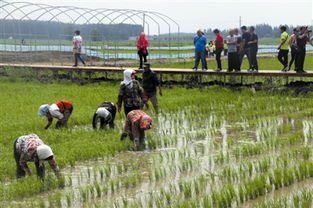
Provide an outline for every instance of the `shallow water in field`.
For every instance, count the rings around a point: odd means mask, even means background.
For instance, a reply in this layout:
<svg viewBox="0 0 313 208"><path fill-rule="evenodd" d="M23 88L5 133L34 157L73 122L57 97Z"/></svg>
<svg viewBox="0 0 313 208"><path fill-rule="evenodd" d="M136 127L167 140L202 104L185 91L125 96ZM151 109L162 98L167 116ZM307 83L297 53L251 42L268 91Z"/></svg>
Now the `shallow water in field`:
<svg viewBox="0 0 313 208"><path fill-rule="evenodd" d="M62 170L66 180L66 188L54 192L63 195L57 199L63 207L166 207L170 206L175 207L181 203L200 200L198 207L206 207L205 203L206 196L210 199L208 203L214 207L216 199L214 193L225 188L227 184L232 184L236 193L239 193L239 186L247 180L263 175L268 181L273 170L283 166L284 162L281 158L286 158L289 167L297 164L297 160L302 159L300 148L307 147L312 150L312 140L313 124L310 120L290 119L279 117L268 117L247 120L243 119L231 122L214 114L206 116L199 112L198 117L193 115L195 110L187 109L174 114L160 114L154 120L154 127L146 135L146 149L142 151L129 151L121 153L113 157L101 158L93 161L77 162L74 168L69 167ZM242 203L233 198L230 207L237 207L241 206L250 207L265 199L270 199L290 193L303 186L313 187L313 179L307 179L301 182L294 181L291 185L270 192L253 200L246 199ZM292 140L291 133L303 135L303 140ZM92 130L91 126L77 126L73 129ZM42 199L52 194L42 194ZM291 138L289 143L284 141ZM46 207L51 202L46 202ZM312 154L308 157L312 159Z"/></svg>

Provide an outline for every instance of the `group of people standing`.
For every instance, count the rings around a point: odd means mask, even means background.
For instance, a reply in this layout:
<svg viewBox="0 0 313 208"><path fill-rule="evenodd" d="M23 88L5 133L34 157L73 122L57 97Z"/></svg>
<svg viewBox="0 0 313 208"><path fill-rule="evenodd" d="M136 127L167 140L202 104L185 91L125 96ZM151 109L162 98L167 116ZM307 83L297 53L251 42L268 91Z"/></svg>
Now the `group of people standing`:
<svg viewBox="0 0 313 208"><path fill-rule="evenodd" d="M121 141L129 136L130 140L133 141L137 149L143 149L145 146L145 136L144 132L151 128L152 118L142 110L145 104L148 108L148 101L150 100L156 113L158 113L157 88L159 88L159 94L162 95L159 81L155 72L150 69L150 64L146 63L143 65L142 82L143 89L137 78L135 70L127 69L123 72L124 78L120 85L117 100L117 108L114 103L107 101L104 102L99 105L93 115L92 126L95 129L104 129L107 124L111 128L115 127L114 123L116 112L121 110L123 105L126 118L122 134L120 136ZM35 134L30 134L28 135L20 136L13 142L13 151L16 164L16 177L23 177L27 174L32 175L27 165L27 162L34 162L36 167L37 175L41 178L43 178L45 174L45 169L44 162L47 161L58 177L60 175L60 171L51 148L47 145ZM46 104L41 105L38 110L38 115L47 117L48 124L43 128L48 129L51 125L55 117L58 120L56 124L56 128L60 128L67 127L67 123L74 109L72 102L65 100L60 100L50 105ZM98 125L100 119L100 125Z"/></svg>
<svg viewBox="0 0 313 208"><path fill-rule="evenodd" d="M218 29L212 30L215 35L214 46L214 50L217 67L217 71L222 71L221 53L227 54L228 62L228 67L227 71L240 71L243 58L246 56L249 63L248 72L258 72L259 67L258 66L257 56L258 48L258 36L255 31L255 27L251 26L248 29L245 25L241 27L241 35L237 28L229 30L229 34L225 40ZM294 29L294 33L289 37L285 26L280 26L281 34L281 41L278 49L279 51L278 58L284 67L282 71L289 71L294 61L295 61L295 72L304 72L303 68L306 50L306 44L310 42L313 46L312 39L309 38L309 31L306 26ZM201 59L202 70L208 70L205 54L208 46L207 40L204 34L201 30L198 30L196 35L193 40L195 47L195 59L194 66L192 69L196 71L198 68L199 62ZM291 60L288 66L288 58L289 46L291 49ZM228 47L224 47L226 43Z"/></svg>
<svg viewBox="0 0 313 208"><path fill-rule="evenodd" d="M294 70L298 73L304 73L304 64L306 53L306 44L309 43L313 46L313 36L310 40L310 32L307 27L303 26L298 28L294 28L293 30L293 34L289 35L286 31L287 30L286 26L281 26L280 29L281 35L280 39L281 41L278 47L279 52L278 55L278 59L283 66L282 72L283 71L285 72L290 70L294 62L295 67ZM291 59L288 65L288 58L289 48L290 46L291 54Z"/></svg>

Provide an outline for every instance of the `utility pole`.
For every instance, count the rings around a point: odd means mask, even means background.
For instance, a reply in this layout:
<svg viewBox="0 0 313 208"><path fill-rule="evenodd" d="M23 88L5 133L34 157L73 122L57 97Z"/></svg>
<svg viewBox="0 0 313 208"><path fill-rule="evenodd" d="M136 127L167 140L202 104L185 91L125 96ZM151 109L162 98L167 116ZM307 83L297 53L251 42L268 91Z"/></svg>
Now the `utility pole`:
<svg viewBox="0 0 313 208"><path fill-rule="evenodd" d="M145 13L143 13L143 33L145 30Z"/></svg>
<svg viewBox="0 0 313 208"><path fill-rule="evenodd" d="M239 16L239 28L241 28L242 22L241 16Z"/></svg>

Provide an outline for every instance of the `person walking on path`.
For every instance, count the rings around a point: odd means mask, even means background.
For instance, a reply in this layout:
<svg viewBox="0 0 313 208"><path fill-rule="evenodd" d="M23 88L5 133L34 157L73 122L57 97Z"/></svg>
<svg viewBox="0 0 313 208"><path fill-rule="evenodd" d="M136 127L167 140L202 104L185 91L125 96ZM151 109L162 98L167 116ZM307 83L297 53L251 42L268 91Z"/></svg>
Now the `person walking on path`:
<svg viewBox="0 0 313 208"><path fill-rule="evenodd" d="M48 129L52 123L54 117L58 119L58 122L56 124L56 128L67 127L67 122L73 110L73 106L71 102L66 100L60 100L62 101L58 101L53 104L49 106L48 104L44 104L39 107L38 114L40 116L46 116L48 121L48 123L45 127L45 129Z"/></svg>
<svg viewBox="0 0 313 208"><path fill-rule="evenodd" d="M130 137L131 141L133 141L134 142L136 147L144 146L145 140L144 142L145 136L145 130L147 130L151 128L152 118L144 112L140 110L133 110L127 114L127 116L124 127L123 132L120 138L121 141L125 139L128 135Z"/></svg>
<svg viewBox="0 0 313 208"><path fill-rule="evenodd" d="M229 32L229 36L227 36L227 40L226 40L228 47L228 70L229 72L235 70L235 71L239 71L239 59L237 49L237 36L235 36L235 32L234 30L230 30Z"/></svg>
<svg viewBox="0 0 313 208"><path fill-rule="evenodd" d="M24 177L27 173L30 177L32 174L27 164L29 162L34 162L36 167L37 175L42 179L45 175L45 169L44 162L47 161L53 170L57 177L60 175L60 170L57 164L53 153L50 147L44 144L42 140L35 134L31 134L27 135L21 136L14 141L13 148L14 157L16 162L16 177L19 178Z"/></svg>
<svg viewBox="0 0 313 208"><path fill-rule="evenodd" d="M131 111L141 109L143 106L144 96L140 83L136 80L135 79L135 71L131 69L126 69L124 72L124 80L121 82L118 95L118 99L117 104L119 113L121 110L122 104L124 104L124 109L125 117Z"/></svg>
<svg viewBox="0 0 313 208"><path fill-rule="evenodd" d="M293 29L293 33L290 37L288 43L289 41L289 46L291 50L291 59L289 63L289 67L288 69L290 70L292 66L292 65L295 61L297 53L297 39L298 29L296 28Z"/></svg>
<svg viewBox="0 0 313 208"><path fill-rule="evenodd" d="M84 64L82 65L86 66L86 64L82 57L81 58L82 42L82 37L80 36L80 32L78 29L76 32L75 30L74 36L72 41L73 43L73 50L75 61L74 65L73 66L73 67L77 67L78 65L78 60L79 60Z"/></svg>
<svg viewBox="0 0 313 208"><path fill-rule="evenodd" d="M205 56L205 46L207 41L205 35L204 37L204 33L200 30L199 31L198 29L197 34L194 38L193 41L195 48L195 60L194 67L192 68L195 72L198 68L198 66L201 58L202 70L207 70L207 64Z"/></svg>
<svg viewBox="0 0 313 208"><path fill-rule="evenodd" d="M217 66L217 71L221 71L222 69L221 58L221 54L223 50L224 40L218 29L215 29L213 32L216 36L214 43L215 43L215 50Z"/></svg>
<svg viewBox="0 0 313 208"><path fill-rule="evenodd" d="M286 31L286 26L281 26L280 29L281 35L280 39L281 41L278 47L279 52L278 55L278 59L283 66L282 72L283 71L284 72L289 71L288 62L288 52L289 54L288 42L289 36L287 32Z"/></svg>
<svg viewBox="0 0 313 208"><path fill-rule="evenodd" d="M258 72L257 52L258 50L258 37L256 33L255 34L255 29L252 25L249 29L250 35L250 39L248 43L249 47L250 59L250 71L253 72Z"/></svg>
<svg viewBox="0 0 313 208"><path fill-rule="evenodd" d="M242 61L245 55L246 55L249 63L249 67L248 71L252 70L251 69L250 53L249 48L250 50L250 45L247 43L251 40L250 39L251 34L247 31L247 27L246 26L242 26L241 29L242 33L240 46L239 57L239 68L241 68Z"/></svg>
<svg viewBox="0 0 313 208"><path fill-rule="evenodd" d="M92 125L94 129L97 129L97 125L99 118L100 120L100 129L104 129L104 128L108 123L109 125L109 127L113 129L114 127L114 121L116 113L116 109L115 105L111 102L106 101L99 105L93 117Z"/></svg>
<svg viewBox="0 0 313 208"><path fill-rule="evenodd" d="M162 96L162 92L159 81L155 72L151 70L150 65L151 64L144 64L144 71L142 77L142 85L144 90L144 94L147 99L146 106L149 107L147 102L150 100L153 106L156 113L158 113L158 103L156 93L157 95L157 87L159 87L159 95Z"/></svg>
<svg viewBox="0 0 313 208"><path fill-rule="evenodd" d="M143 67L143 62L145 63L147 62L148 50L149 49L147 49L149 45L148 41L144 32L141 32L138 38L136 45L137 49L137 54L138 52L140 62L139 67L139 69L142 69Z"/></svg>

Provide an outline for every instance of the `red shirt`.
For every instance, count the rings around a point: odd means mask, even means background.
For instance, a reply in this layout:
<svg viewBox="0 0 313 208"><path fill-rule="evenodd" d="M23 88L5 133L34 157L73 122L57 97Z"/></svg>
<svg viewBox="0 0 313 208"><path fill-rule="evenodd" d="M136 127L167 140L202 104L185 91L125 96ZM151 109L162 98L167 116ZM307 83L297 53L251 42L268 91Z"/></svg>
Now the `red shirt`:
<svg viewBox="0 0 313 208"><path fill-rule="evenodd" d="M71 102L66 100L63 100L59 101L55 103L58 107L60 111L61 112L65 110L63 109L71 109L73 107Z"/></svg>
<svg viewBox="0 0 313 208"><path fill-rule="evenodd" d="M224 42L223 38L221 34L219 34L216 36L215 43L215 47L218 48L223 48L223 42Z"/></svg>

